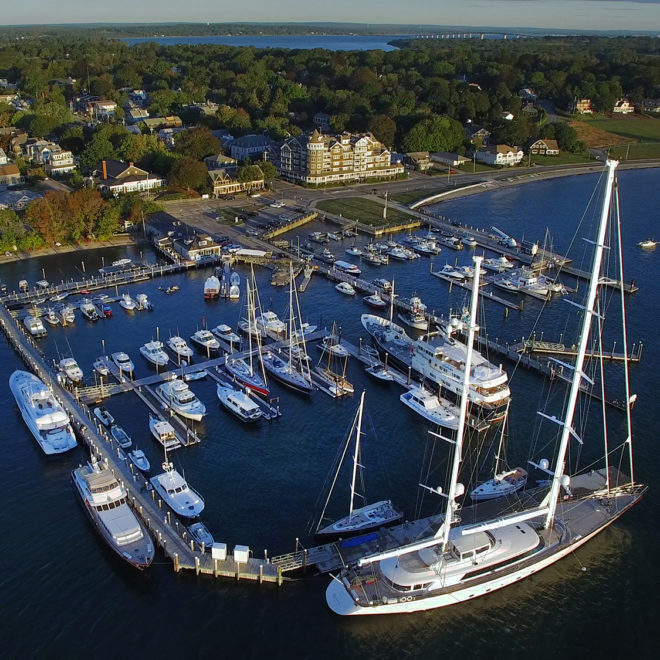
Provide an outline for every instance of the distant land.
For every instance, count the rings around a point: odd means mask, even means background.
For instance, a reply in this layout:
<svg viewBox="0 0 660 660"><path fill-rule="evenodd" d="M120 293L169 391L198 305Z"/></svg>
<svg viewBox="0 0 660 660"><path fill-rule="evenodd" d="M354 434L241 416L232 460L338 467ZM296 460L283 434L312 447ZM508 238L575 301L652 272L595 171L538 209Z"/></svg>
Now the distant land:
<svg viewBox="0 0 660 660"><path fill-rule="evenodd" d="M23 36L38 37L59 37L65 35L88 36L91 32L97 37L113 38L187 36L293 35L351 35L426 35L450 33L479 33L519 35L532 37L580 35L623 36L657 36L659 31L623 30L574 30L547 28L431 25L336 23L332 22L306 23L255 23L251 22L217 23L194 23L178 22L174 23L83 23L0 26L0 35L6 38Z"/></svg>

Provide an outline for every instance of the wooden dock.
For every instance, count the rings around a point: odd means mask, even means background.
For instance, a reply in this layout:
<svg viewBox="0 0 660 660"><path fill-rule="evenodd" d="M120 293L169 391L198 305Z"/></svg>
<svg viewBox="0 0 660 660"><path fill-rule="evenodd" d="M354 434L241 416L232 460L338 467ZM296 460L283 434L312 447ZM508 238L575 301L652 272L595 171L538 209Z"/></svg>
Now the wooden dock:
<svg viewBox="0 0 660 660"><path fill-rule="evenodd" d="M487 299L502 305L507 308L517 311L522 310L522 306L500 297L489 291L480 290L480 297ZM435 272L431 269L430 273L431 275L449 283L451 294L452 287L457 286L468 291L472 289L472 284L463 282L446 276L439 272ZM483 279L479 286L482 288L489 284L489 282Z"/></svg>

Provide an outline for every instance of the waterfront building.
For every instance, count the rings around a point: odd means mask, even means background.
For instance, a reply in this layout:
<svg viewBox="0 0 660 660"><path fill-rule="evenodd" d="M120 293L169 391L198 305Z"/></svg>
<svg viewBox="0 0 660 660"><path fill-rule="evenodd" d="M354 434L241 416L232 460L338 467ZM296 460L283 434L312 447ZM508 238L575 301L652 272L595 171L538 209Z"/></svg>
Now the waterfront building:
<svg viewBox="0 0 660 660"><path fill-rule="evenodd" d="M560 151L557 141L553 139L543 138L531 143L528 148L529 152L533 154L546 155L559 155Z"/></svg>
<svg viewBox="0 0 660 660"><path fill-rule="evenodd" d="M142 169L137 167L131 161L127 164L113 159L108 159L100 162L92 172L92 177L95 185L99 190L109 192L116 196L123 193L142 192L162 187L165 180L157 175L153 175Z"/></svg>
<svg viewBox="0 0 660 660"><path fill-rule="evenodd" d="M522 160L524 156L523 150L516 146L510 146L503 143L498 145L490 145L483 149L477 150L475 156L477 161L493 166L513 166L519 164Z"/></svg>

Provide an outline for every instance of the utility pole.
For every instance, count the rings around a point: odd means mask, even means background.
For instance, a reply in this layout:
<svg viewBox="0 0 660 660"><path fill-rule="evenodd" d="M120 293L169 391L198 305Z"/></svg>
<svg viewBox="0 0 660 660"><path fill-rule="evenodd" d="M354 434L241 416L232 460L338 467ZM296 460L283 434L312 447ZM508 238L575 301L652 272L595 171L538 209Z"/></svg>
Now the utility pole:
<svg viewBox="0 0 660 660"><path fill-rule="evenodd" d="M383 211L383 219L386 220L387 218L387 211L388 197L388 193L386 190L385 195L385 205Z"/></svg>

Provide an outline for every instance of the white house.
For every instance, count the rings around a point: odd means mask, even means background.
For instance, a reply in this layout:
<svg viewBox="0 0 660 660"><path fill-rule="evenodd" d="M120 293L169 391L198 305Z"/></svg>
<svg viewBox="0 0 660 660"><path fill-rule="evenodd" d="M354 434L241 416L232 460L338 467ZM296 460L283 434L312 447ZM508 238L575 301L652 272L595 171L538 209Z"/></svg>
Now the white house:
<svg viewBox="0 0 660 660"><path fill-rule="evenodd" d="M142 192L162 187L165 181L161 177L150 174L146 171L137 167L131 162L127 164L119 161L109 159L99 162L92 174L95 185L101 190L111 192L115 197L123 193Z"/></svg>
<svg viewBox="0 0 660 660"><path fill-rule="evenodd" d="M56 153L52 153L48 162L45 168L47 173L51 176L56 176L71 172L76 168L73 155L71 151L61 151Z"/></svg>
<svg viewBox="0 0 660 660"><path fill-rule="evenodd" d="M613 108L613 113L624 114L629 114L634 113L635 108L630 104L629 100L625 99L619 99L615 104Z"/></svg>
<svg viewBox="0 0 660 660"><path fill-rule="evenodd" d="M516 146L511 146L504 144L498 145L491 145L476 152L476 160L483 163L493 166L513 166L519 164L522 160L524 156L523 150Z"/></svg>

